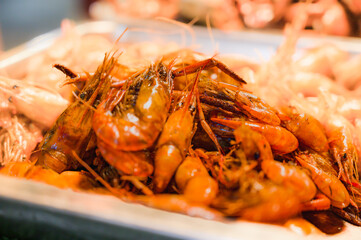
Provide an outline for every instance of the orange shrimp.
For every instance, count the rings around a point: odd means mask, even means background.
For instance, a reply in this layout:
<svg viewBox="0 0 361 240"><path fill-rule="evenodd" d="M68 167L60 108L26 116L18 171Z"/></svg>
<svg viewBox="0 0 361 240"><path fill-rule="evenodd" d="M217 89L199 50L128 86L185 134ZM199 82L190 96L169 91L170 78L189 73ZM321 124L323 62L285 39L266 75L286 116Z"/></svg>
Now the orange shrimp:
<svg viewBox="0 0 361 240"><path fill-rule="evenodd" d="M211 205L228 216L237 216L248 220L269 222L282 220L294 216L304 210L329 209L329 200L321 201L318 199L314 200L317 190L311 179L301 168L287 164L283 164L274 160L270 146L264 136L247 126L241 126L235 132L236 141L239 147L234 152L238 158L232 160L230 156L226 159L225 170L225 175L230 181L234 182L233 177L238 178L238 185L233 184L229 187L223 186L227 189L222 189L222 194L220 194L213 200ZM251 167L252 161L258 160L263 172L259 173L252 169L256 166ZM232 169L229 161L233 161L237 167ZM264 179L264 172L268 179Z"/></svg>
<svg viewBox="0 0 361 240"><path fill-rule="evenodd" d="M185 67L177 69L173 71L173 75L175 78L178 77L187 76L187 74L198 73L192 90L193 92L196 85L196 98L198 110L199 121L203 129L211 139L216 146L218 151L222 154L221 159L223 163L223 151L216 137L208 123L206 122L204 114L202 109L201 104L198 87L199 75L201 71L215 67L222 71L223 73L227 75L239 84L241 85L247 83L243 79L230 69L226 65L212 57L212 58L207 59ZM222 168L219 170L222 171Z"/></svg>
<svg viewBox="0 0 361 240"><path fill-rule="evenodd" d="M282 125L294 135L298 139L300 143L318 152L326 152L329 150L328 141L323 127L319 121L315 118L308 114L302 113L296 113L290 109L284 109L284 111L289 118L282 121Z"/></svg>
<svg viewBox="0 0 361 240"><path fill-rule="evenodd" d="M50 168L59 173L65 170L71 169L75 169L79 166L72 156L71 151L74 150L81 157L83 156L92 132L91 120L94 112L88 107L93 105L98 96L102 96L102 93L107 92L110 88L110 80L108 77L114 66L115 60L113 55L107 54L104 59L103 64L99 66L95 74L86 84L82 91L80 92L79 97L76 101L66 108L56 121L52 128L46 133L42 141L30 157L32 161L37 161L37 164Z"/></svg>
<svg viewBox="0 0 361 240"><path fill-rule="evenodd" d="M259 161L261 161L261 167L266 176L274 182L282 185L289 189L293 189L295 193L299 198L301 202L308 202L312 200L315 196L317 191L316 187L310 177L303 170L296 166L279 162L274 160L270 145L266 139L263 135L257 132L246 126L241 126L234 131L235 138L237 143L241 142L242 143L248 142L247 149L244 147L247 155L252 157L257 156ZM249 144L253 143L253 147Z"/></svg>
<svg viewBox="0 0 361 240"><path fill-rule="evenodd" d="M167 186L171 178L179 165L184 159L187 151L190 145L194 127L193 126L194 114L189 109L189 101L181 108L170 114L157 143L154 164L155 168L154 175L154 187L157 192L162 192ZM193 96L190 95L188 98Z"/></svg>
<svg viewBox="0 0 361 240"><path fill-rule="evenodd" d="M276 184L270 180L262 177L263 174L257 173L254 169L243 173L240 177L239 181L240 185L237 190L225 190L212 202L212 206L223 213L227 216L239 217L246 220L262 222L275 222L290 218L298 214L301 210L301 206L299 198L295 195L293 191L281 185Z"/></svg>
<svg viewBox="0 0 361 240"><path fill-rule="evenodd" d="M102 141L111 148L124 151L137 151L151 147L159 134L168 115L170 104L170 96L172 81L170 69L160 62L158 64L152 65L143 72L137 75L132 79L128 89L125 93L124 100L121 104L121 113L112 113L113 109L124 96L117 94L111 99L114 104L107 104L109 99L102 102L94 114L93 121L93 128L99 140ZM137 94L136 99L134 95Z"/></svg>
<svg viewBox="0 0 361 240"><path fill-rule="evenodd" d="M184 194L185 198L192 202L201 203L207 205L211 204L211 203L216 196L218 192L218 183L211 177L209 175L206 169L200 159L196 156L188 156L178 168L175 176L175 180L178 187L180 191Z"/></svg>
<svg viewBox="0 0 361 240"><path fill-rule="evenodd" d="M301 164L301 166L309 170L311 174L311 177L318 188L318 189L330 199L333 206L340 208L344 208L348 206L350 202L350 196L347 190L340 180L337 177L337 173L333 168L330 159L314 152L300 152L295 155L295 159Z"/></svg>
<svg viewBox="0 0 361 240"><path fill-rule="evenodd" d="M142 177L146 177L153 173L154 168L150 160L150 152L146 151L147 150L141 151L124 151L115 149L110 147L104 142L98 139L97 142L97 146L103 157L110 165L114 167L122 173L124 174L137 176ZM121 159L121 161L118 160Z"/></svg>
<svg viewBox="0 0 361 240"><path fill-rule="evenodd" d="M265 123L276 126L280 125L281 121L277 114L277 111L270 106L264 101L258 97L247 91L243 90L239 87L228 83L217 82L216 84L221 87L222 87L226 94L230 96L239 108L245 110L245 114L249 116L259 120Z"/></svg>
<svg viewBox="0 0 361 240"><path fill-rule="evenodd" d="M265 137L271 146L272 149L281 154L290 153L298 148L298 141L296 137L290 132L284 128L279 126L275 126L261 123L254 122L241 120L232 120L217 118L211 118L212 121L222 124L231 128L236 129L240 126L244 125L250 127L251 129L260 133Z"/></svg>
<svg viewBox="0 0 361 240"><path fill-rule="evenodd" d="M299 167L288 164L275 161L263 161L261 164L262 170L266 173L267 177L271 179L273 182L284 185L285 187L295 189L296 195L300 197L301 202L305 202L310 201L315 197L317 190L315 185L311 179L306 172Z"/></svg>
<svg viewBox="0 0 361 240"><path fill-rule="evenodd" d="M153 171L153 166L149 161L148 152L143 150L152 146L160 133L167 117L170 106L170 95L173 79L171 76L170 66L166 67L163 63L159 62L158 64L152 65L144 71L129 79L130 85L126 91L114 89L110 92L108 98L101 103L94 114L92 124L95 133L97 137L98 147L102 155L107 162L125 174L145 177L150 175Z"/></svg>

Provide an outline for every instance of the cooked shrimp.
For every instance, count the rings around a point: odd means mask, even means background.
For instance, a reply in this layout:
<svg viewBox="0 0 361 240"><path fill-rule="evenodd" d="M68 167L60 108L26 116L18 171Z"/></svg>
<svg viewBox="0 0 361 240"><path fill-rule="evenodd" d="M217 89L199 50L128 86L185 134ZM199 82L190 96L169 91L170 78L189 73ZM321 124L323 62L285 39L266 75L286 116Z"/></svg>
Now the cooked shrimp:
<svg viewBox="0 0 361 240"><path fill-rule="evenodd" d="M334 158L337 163L339 170L338 176L342 178L342 180L350 184L353 182L358 182L359 178L357 166L358 162L358 156L353 137L349 127L350 123L345 119L339 115L331 114L328 119L326 126L326 135L327 135L331 152Z"/></svg>
<svg viewBox="0 0 361 240"><path fill-rule="evenodd" d="M0 93L6 96L11 105L13 105L18 113L24 114L26 116L30 119L41 124L46 127L52 126L56 120L60 115L66 108L69 102L63 98L56 92L52 92L39 86L30 84L26 82L18 80L0 77Z"/></svg>
<svg viewBox="0 0 361 240"><path fill-rule="evenodd" d="M348 206L350 202L350 196L347 190L340 180L337 178L337 174L333 168L329 158L328 157L324 157L314 152L302 152L295 155L296 160L306 169L310 170L311 176L314 182L317 186L319 190L323 193L331 200L331 204L336 207L340 208L344 208Z"/></svg>
<svg viewBox="0 0 361 240"><path fill-rule="evenodd" d="M222 87L223 87L225 92L233 99L235 103L240 109L244 109L245 113L246 114L265 123L277 126L280 124L280 120L275 109L274 109L261 99L251 93L241 89L240 87L229 84L218 82L217 84Z"/></svg>
<svg viewBox="0 0 361 240"><path fill-rule="evenodd" d="M234 133L236 139L236 143L244 143L244 150L248 159L257 156L256 160L260 162L261 167L266 176L274 182L282 185L289 189L293 189L301 202L309 202L316 194L316 187L310 178L303 170L298 167L283 163L274 160L270 145L263 135L253 130L245 125L236 129Z"/></svg>
<svg viewBox="0 0 361 240"><path fill-rule="evenodd" d="M262 222L275 222L284 220L296 215L300 212L301 208L300 201L296 195L290 190L280 185L274 183L270 180L262 178L262 174L253 171L248 171L241 175L241 179L239 180L240 186L236 191L226 190L212 202L212 206L223 213L227 216L239 217L246 220Z"/></svg>
<svg viewBox="0 0 361 240"><path fill-rule="evenodd" d="M109 91L111 83L110 79L108 75L114 66L114 60L113 56L106 55L103 64L101 64L92 78L88 81L83 89L79 94L79 98L68 107L64 111L45 135L43 140L38 146L38 147L31 157L32 160L37 161L37 164L50 168L59 173L65 170L73 169L78 167L78 163L74 159L71 151L75 151L78 155L82 157L88 144L89 140L92 135L92 127L91 122L92 120L94 103L98 96L105 96L105 92Z"/></svg>
<svg viewBox="0 0 361 240"><path fill-rule="evenodd" d="M119 170L126 174L141 176L149 176L153 171L153 166L148 163L147 158L143 150L152 146L160 133L166 120L170 106L170 96L172 80L170 69L160 62L158 64L152 65L141 73L132 78L130 85L125 93L119 90L110 92L109 97L102 102L94 114L92 122L93 128L97 136L99 149L102 155L108 162ZM123 110L114 109L121 100L120 107ZM120 160L123 158L128 161Z"/></svg>
<svg viewBox="0 0 361 240"><path fill-rule="evenodd" d="M195 113L188 109L190 105L189 101L194 98L192 95L188 96L188 100L183 107L171 113L166 122L160 135L156 148L157 148L154 161L155 168L154 175L154 182L156 191L161 192L165 189L179 165L181 164L185 157L187 151L190 146L194 128L194 115Z"/></svg>
<svg viewBox="0 0 361 240"><path fill-rule="evenodd" d="M41 129L36 126L23 116L12 116L6 123L0 124L0 166L5 165L11 162L20 162L29 160L30 155L38 143L42 140L42 136Z"/></svg>
<svg viewBox="0 0 361 240"><path fill-rule="evenodd" d="M289 153L297 149L298 145L298 141L296 137L290 132L284 128L279 126L275 126L261 123L254 122L242 120L230 120L218 118L211 118L212 121L216 122L235 129L242 125L247 126L265 136L265 137L270 144L272 149L282 154Z"/></svg>
<svg viewBox="0 0 361 240"><path fill-rule="evenodd" d="M111 96L101 103L93 118L93 128L98 138L113 148L125 151L135 151L144 149L150 147L154 143L160 132L166 119L170 105L170 98L171 84L172 80L170 76L170 70L161 62L151 66L138 75L132 80L124 98L119 100L123 100L122 106L124 109L121 117L115 117L106 113L116 107L109 103L111 101L118 101L119 96ZM133 92L139 90L136 97ZM135 104L134 109L132 104ZM134 103L134 96L136 98Z"/></svg>

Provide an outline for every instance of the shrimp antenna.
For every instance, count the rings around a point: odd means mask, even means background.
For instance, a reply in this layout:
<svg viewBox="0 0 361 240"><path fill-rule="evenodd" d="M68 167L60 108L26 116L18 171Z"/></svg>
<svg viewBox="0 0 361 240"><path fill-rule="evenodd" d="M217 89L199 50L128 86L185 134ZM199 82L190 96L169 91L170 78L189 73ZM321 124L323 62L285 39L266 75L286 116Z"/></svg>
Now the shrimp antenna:
<svg viewBox="0 0 361 240"><path fill-rule="evenodd" d="M204 65L197 73L194 83L191 90L188 95L186 101L184 108L184 112L183 116L188 109L191 103L191 100L193 96L193 94L195 91L196 87L198 87L198 85L200 74L204 68Z"/></svg>
<svg viewBox="0 0 361 240"><path fill-rule="evenodd" d="M76 78L77 77L79 76L67 67L60 64L54 64L53 67L64 73L64 74L72 79Z"/></svg>
<svg viewBox="0 0 361 240"><path fill-rule="evenodd" d="M195 36L195 32L193 28L188 24L184 23L171 19L163 17L157 17L154 19L170 23L178 26L188 31L191 36L192 41L192 45L195 45L196 38ZM194 18L191 22L193 25L193 23Z"/></svg>
<svg viewBox="0 0 361 240"><path fill-rule="evenodd" d="M194 17L187 25L192 26L197 22L199 22L197 21L201 18L198 16Z"/></svg>
<svg viewBox="0 0 361 240"><path fill-rule="evenodd" d="M167 67L168 69L168 79L171 79L171 93L173 93L174 85L174 81L172 76L172 72L171 70L174 66L176 62L179 57L178 56L174 58L173 58L170 63L169 63Z"/></svg>
<svg viewBox="0 0 361 240"><path fill-rule="evenodd" d="M144 194L148 196L152 196L154 195L153 191L152 191L144 184L137 178L134 176L123 176L122 175L121 180L128 181L130 181L135 187L141 190Z"/></svg>
<svg viewBox="0 0 361 240"><path fill-rule="evenodd" d="M92 106L86 101L82 99L73 91L72 92L73 96L79 101L90 109L94 111L97 111L95 110L97 109Z"/></svg>
<svg viewBox="0 0 361 240"><path fill-rule="evenodd" d="M212 43L213 49L214 47L214 52L217 53L219 49L218 50L218 45L215 41L211 25L210 20L210 13L208 12L206 16L206 24L208 33ZM217 55L216 53L215 55Z"/></svg>
<svg viewBox="0 0 361 240"><path fill-rule="evenodd" d="M119 44L120 40L129 29L127 26L124 31L121 34L116 40L114 43L112 49L110 50L114 52L113 53L112 57L114 57L116 52L117 52L116 46ZM116 55L117 59L122 53L121 51L117 57Z"/></svg>

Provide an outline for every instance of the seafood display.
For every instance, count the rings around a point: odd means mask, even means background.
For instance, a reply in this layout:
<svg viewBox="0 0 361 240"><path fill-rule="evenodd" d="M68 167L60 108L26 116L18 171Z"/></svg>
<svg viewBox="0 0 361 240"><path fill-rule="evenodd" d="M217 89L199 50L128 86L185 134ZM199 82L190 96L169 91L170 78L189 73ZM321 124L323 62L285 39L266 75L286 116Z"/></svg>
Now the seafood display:
<svg viewBox="0 0 361 240"><path fill-rule="evenodd" d="M352 56L333 45L325 45L308 50L296 60L294 56L298 37L307 20L302 17L286 28L284 42L268 62L257 64L235 59L229 60L220 55L210 57L189 49L184 49L171 43L157 48L156 53L138 50L149 48L146 44L111 43L97 36L97 40L109 44L101 60L90 58L90 62L78 64L81 53L64 39L60 44L69 47L66 52L52 59L47 51L37 62L50 61L53 68L37 79L30 77L31 73L20 79L10 76L0 76L0 173L43 182L62 188L113 195L124 201L217 221L231 221L244 220L294 226L316 227L325 233L336 234L344 228L344 220L360 227L361 189L360 177L361 131L361 105L359 101L361 78L349 72L357 70L359 56ZM45 85L41 84L53 69L61 79ZM65 38L73 35L66 21L63 25ZM338 222L339 227L330 230L323 224L327 222ZM76 58L65 58L74 51ZM97 57L104 45L99 49L95 47Z"/></svg>

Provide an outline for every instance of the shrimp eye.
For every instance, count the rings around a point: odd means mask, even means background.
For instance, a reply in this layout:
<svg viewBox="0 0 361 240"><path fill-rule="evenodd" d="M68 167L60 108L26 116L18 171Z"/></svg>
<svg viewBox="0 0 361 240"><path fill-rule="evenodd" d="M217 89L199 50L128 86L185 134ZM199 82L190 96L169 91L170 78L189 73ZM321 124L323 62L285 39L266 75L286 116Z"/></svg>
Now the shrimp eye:
<svg viewBox="0 0 361 240"><path fill-rule="evenodd" d="M195 112L196 109L195 106L190 106L189 109L192 113Z"/></svg>
<svg viewBox="0 0 361 240"><path fill-rule="evenodd" d="M8 99L8 100L11 104L13 102L12 97L11 95Z"/></svg>
<svg viewBox="0 0 361 240"><path fill-rule="evenodd" d="M96 107L100 104L100 100L96 100L94 103L95 108Z"/></svg>
<svg viewBox="0 0 361 240"><path fill-rule="evenodd" d="M259 152L255 152L254 155L254 159L257 160L259 159L260 155L260 153Z"/></svg>
<svg viewBox="0 0 361 240"><path fill-rule="evenodd" d="M86 93L84 92L82 93L81 93L79 97L82 99L84 99L86 95Z"/></svg>
<svg viewBox="0 0 361 240"><path fill-rule="evenodd" d="M15 89L18 88L18 87L19 86L15 85L11 88Z"/></svg>
<svg viewBox="0 0 361 240"><path fill-rule="evenodd" d="M177 105L179 106L177 107L182 107L184 105L183 102L179 102Z"/></svg>
<svg viewBox="0 0 361 240"><path fill-rule="evenodd" d="M344 153L343 158L346 159L347 157L347 153Z"/></svg>

